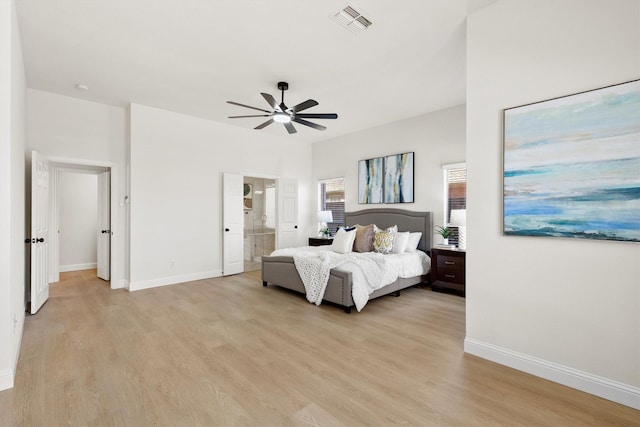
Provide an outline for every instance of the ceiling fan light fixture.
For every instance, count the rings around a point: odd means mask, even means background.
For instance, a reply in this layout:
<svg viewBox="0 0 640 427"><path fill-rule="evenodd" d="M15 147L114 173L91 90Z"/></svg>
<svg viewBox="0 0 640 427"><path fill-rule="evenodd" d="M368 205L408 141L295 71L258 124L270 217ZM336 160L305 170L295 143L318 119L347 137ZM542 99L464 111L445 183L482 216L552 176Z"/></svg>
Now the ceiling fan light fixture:
<svg viewBox="0 0 640 427"><path fill-rule="evenodd" d="M289 114L279 112L275 112L272 118L275 122L282 123L289 123L293 120Z"/></svg>
<svg viewBox="0 0 640 427"><path fill-rule="evenodd" d="M326 130L326 127L304 119L337 119L338 115L334 113L300 113L319 104L316 100L310 99L295 105L290 108L284 103L284 93L288 88L288 83L284 82L278 82L277 88L282 91L282 99L280 105L271 94L261 92L262 96L272 108L272 111L231 101L227 101L227 103L263 112L268 114L233 116L228 117L233 118L267 117L269 119L254 128L256 130L265 128L275 122L282 124L289 134L295 134L297 131L292 122L306 126L318 130Z"/></svg>

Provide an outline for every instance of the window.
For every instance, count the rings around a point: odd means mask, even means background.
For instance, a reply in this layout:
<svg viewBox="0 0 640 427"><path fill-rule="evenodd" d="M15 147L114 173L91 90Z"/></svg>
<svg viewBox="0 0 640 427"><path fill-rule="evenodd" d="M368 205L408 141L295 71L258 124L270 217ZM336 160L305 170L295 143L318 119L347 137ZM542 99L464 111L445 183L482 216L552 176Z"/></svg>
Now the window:
<svg viewBox="0 0 640 427"><path fill-rule="evenodd" d="M345 198L344 183L344 178L334 178L334 179L319 180L319 211L328 210L332 212L333 221L327 224L330 231L331 235L335 235L338 227L344 225Z"/></svg>
<svg viewBox="0 0 640 427"><path fill-rule="evenodd" d="M462 209L466 210L466 184L467 180L466 163L453 164L443 165L444 177L444 201L445 199L443 224L449 224L451 220L451 211ZM451 227L451 234L449 238L449 244L458 245L458 227Z"/></svg>

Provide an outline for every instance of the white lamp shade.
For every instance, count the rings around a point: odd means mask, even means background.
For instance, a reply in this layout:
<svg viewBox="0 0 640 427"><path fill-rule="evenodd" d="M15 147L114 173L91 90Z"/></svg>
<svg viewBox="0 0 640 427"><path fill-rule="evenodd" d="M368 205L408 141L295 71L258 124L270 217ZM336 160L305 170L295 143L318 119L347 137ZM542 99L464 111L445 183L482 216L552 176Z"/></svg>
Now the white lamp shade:
<svg viewBox="0 0 640 427"><path fill-rule="evenodd" d="M317 216L317 221L323 223L329 223L333 221L332 211L326 210L328 211L318 211Z"/></svg>
<svg viewBox="0 0 640 427"><path fill-rule="evenodd" d="M455 209L451 211L450 217L450 221L449 225L453 227L465 227L466 225L466 209Z"/></svg>

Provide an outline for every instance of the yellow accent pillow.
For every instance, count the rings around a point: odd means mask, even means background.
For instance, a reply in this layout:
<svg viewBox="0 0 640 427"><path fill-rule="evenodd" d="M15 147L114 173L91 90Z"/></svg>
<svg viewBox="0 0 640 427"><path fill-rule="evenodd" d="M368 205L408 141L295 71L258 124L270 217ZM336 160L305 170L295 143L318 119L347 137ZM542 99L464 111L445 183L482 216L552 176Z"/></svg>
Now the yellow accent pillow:
<svg viewBox="0 0 640 427"><path fill-rule="evenodd" d="M374 225L374 232L375 232L373 248L374 252L378 252L384 254L392 253L394 240L398 229L396 225L383 230Z"/></svg>

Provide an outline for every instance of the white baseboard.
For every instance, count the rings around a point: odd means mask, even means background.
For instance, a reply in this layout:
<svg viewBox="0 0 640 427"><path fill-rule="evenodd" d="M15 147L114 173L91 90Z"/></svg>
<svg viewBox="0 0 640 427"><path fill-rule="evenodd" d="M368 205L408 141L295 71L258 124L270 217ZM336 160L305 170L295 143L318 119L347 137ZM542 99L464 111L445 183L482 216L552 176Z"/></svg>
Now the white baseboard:
<svg viewBox="0 0 640 427"><path fill-rule="evenodd" d="M129 281L125 279L120 279L116 282L112 282L113 286L112 285L112 289L129 289Z"/></svg>
<svg viewBox="0 0 640 427"><path fill-rule="evenodd" d="M23 307L23 309L19 319L18 320L17 327L16 331L14 335L14 339L16 343L16 347L14 357L14 372L17 372L17 367L22 341L24 328L25 316L25 311L26 307Z"/></svg>
<svg viewBox="0 0 640 427"><path fill-rule="evenodd" d="M66 272L84 270L92 269L96 269L97 268L97 264L98 263L95 262L91 263L76 264L68 265L60 265L59 268L59 272Z"/></svg>
<svg viewBox="0 0 640 427"><path fill-rule="evenodd" d="M182 283L216 277L220 277L223 271L217 270L215 271L210 271L167 277L143 281L134 282L130 282L128 287L129 291L134 291Z"/></svg>
<svg viewBox="0 0 640 427"><path fill-rule="evenodd" d="M13 357L13 369L0 370L0 391L12 388L14 387L15 374L17 371L17 367L21 346L24 327L25 316L24 307L15 326L16 327L15 332L12 337L12 339L15 344L15 351Z"/></svg>
<svg viewBox="0 0 640 427"><path fill-rule="evenodd" d="M14 384L14 372L16 372L9 369L3 369L5 370L0 370L0 391L5 390L12 388L13 388Z"/></svg>
<svg viewBox="0 0 640 427"><path fill-rule="evenodd" d="M465 338L464 345L464 352L555 382L573 388L640 410L640 388L622 383L538 358L470 338Z"/></svg>

